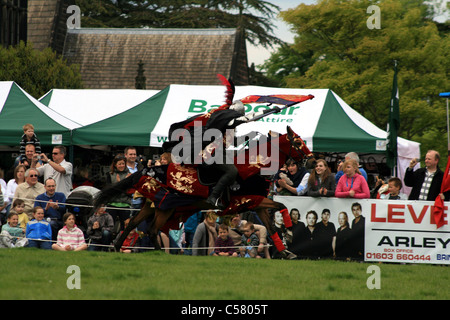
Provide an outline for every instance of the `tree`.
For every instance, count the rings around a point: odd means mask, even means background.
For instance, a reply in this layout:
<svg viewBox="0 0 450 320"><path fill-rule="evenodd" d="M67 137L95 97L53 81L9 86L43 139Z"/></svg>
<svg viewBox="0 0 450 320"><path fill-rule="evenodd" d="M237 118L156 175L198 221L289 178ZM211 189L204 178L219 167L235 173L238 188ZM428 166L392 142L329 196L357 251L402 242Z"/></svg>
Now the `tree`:
<svg viewBox="0 0 450 320"><path fill-rule="evenodd" d="M422 142L427 136L427 145L421 147L441 149L444 142L442 138L432 141L432 137L436 137L446 131L445 114L445 106L437 94L448 87L450 61L448 57L450 43L448 34L441 36L434 22L430 18L430 9L420 0L383 0L379 1L361 0L323 0L315 5L301 4L296 8L281 13L282 18L290 24L297 35L291 48L301 55L312 50L313 63L305 74L292 73L283 78L288 87L305 88L330 88L338 94L350 105L381 128L386 129L393 74L393 60L398 60L398 82L400 94L400 136ZM368 17L367 8L373 4L379 6L381 14L381 29L369 29L367 25Z"/></svg>
<svg viewBox="0 0 450 320"><path fill-rule="evenodd" d="M53 88L66 88L75 89L82 88L81 74L77 65L68 65L64 59L49 48L40 51L33 48L31 43L26 44L22 41L17 46L6 48L0 46L0 81L14 81L28 93L37 99Z"/></svg>
<svg viewBox="0 0 450 320"><path fill-rule="evenodd" d="M82 27L116 27L141 28L145 27L156 28L236 28L245 31L245 37L251 44L258 44L267 47L283 43L273 35L273 25L272 20L279 11L279 7L267 1L259 0L159 0L152 1L140 0L104 0L100 1L78 0L75 2L80 6L82 14Z"/></svg>

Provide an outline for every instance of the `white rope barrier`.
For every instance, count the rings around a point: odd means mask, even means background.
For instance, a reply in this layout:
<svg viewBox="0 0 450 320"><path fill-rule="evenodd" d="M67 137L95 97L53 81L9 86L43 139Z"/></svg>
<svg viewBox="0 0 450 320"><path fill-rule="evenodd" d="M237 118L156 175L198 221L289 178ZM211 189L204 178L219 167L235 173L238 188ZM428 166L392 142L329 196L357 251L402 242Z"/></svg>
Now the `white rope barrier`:
<svg viewBox="0 0 450 320"><path fill-rule="evenodd" d="M222 249L226 249L235 248L235 249L252 247L253 248L265 247L269 248L273 245L265 244L267 245L250 246L244 245L238 246L216 247L194 247L196 248L191 247L187 248L173 247L161 247L161 250L207 250L211 249L215 250L217 248ZM24 239L42 242L48 242L57 243L57 241L45 239L37 239L24 237L20 237L2 234L0 234L0 237L14 238L19 239ZM121 246L122 249L132 249L153 250L157 249L154 247L137 247ZM88 246L114 248L114 245L94 244L90 243L86 243Z"/></svg>
<svg viewBox="0 0 450 320"><path fill-rule="evenodd" d="M252 247L256 248L261 247L271 247L271 245L267 244L265 245L252 246L248 246L240 245L242 246L222 247L201 247L191 248L169 247L163 247L160 249L167 250L207 250L219 248L226 249L234 248L237 249L244 247ZM39 239L35 239L23 237L16 237L0 234L0 237L10 237L20 239L24 239L36 241L47 242L51 242L55 243L58 242L53 240ZM139 211L142 209L137 209L121 207L113 207L101 206L106 209L120 210L135 211ZM86 205L69 203L65 202L65 203L58 202L58 204L81 207L91 208L95 207L92 205ZM120 248L127 249L154 250L157 248L153 247L127 247L123 246ZM27 198L14 198L16 199L27 200L35 202L36 201L46 203L57 203L53 201L39 200ZM91 246L114 248L114 245L95 244L85 243ZM222 210L216 209L210 209L206 210L199 210L196 212L205 212L212 211L219 212Z"/></svg>

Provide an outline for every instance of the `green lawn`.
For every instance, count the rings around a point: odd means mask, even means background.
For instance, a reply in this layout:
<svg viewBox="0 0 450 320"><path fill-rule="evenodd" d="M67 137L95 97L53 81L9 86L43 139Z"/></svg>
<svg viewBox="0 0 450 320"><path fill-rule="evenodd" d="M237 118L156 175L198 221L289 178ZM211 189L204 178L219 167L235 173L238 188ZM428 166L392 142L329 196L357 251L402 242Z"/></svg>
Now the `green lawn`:
<svg viewBox="0 0 450 320"><path fill-rule="evenodd" d="M0 299L111 299L220 300L224 299L237 300L335 299L433 299L449 300L450 274L447 266L423 265L375 264L365 263L329 261L312 261L298 260L294 261L211 257L176 256L158 252L135 254L127 254L100 252L59 252L25 248L0 250L0 263L2 271L0 275ZM372 265L380 266L381 278L381 289L368 290L366 282L369 276L366 269ZM67 282L72 273L67 273L67 268L73 264L80 268L80 289L68 289Z"/></svg>

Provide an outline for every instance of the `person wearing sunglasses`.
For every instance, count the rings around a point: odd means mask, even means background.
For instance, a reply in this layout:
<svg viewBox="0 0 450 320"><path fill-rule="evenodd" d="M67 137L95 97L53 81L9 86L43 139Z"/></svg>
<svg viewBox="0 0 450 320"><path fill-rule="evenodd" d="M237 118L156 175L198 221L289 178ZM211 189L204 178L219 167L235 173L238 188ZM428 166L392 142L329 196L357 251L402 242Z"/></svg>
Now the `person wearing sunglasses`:
<svg viewBox="0 0 450 320"><path fill-rule="evenodd" d="M61 192L67 197L72 189L72 182L73 164L65 160L66 150L65 146L54 146L52 153L52 159L49 159L46 154L43 153L39 155L35 154L31 167L37 169L39 176L43 176L45 181L50 178L53 178L56 182L56 192ZM37 163L39 156L45 164L40 167Z"/></svg>
<svg viewBox="0 0 450 320"><path fill-rule="evenodd" d="M24 212L28 215L30 220L34 219L33 218L32 211L33 211L34 203L35 198L40 194L44 193L46 191L44 185L37 180L39 175L37 169L31 168L25 171L25 182L18 185L14 194L13 203L17 199L22 199L25 204Z"/></svg>

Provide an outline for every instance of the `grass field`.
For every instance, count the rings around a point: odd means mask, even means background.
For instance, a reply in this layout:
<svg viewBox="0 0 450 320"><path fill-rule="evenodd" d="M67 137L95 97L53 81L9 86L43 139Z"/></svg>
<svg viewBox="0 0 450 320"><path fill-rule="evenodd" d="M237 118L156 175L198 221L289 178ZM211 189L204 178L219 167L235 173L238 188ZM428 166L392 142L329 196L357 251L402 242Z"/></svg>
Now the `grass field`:
<svg viewBox="0 0 450 320"><path fill-rule="evenodd" d="M214 257L198 257L170 255L158 252L135 254L125 254L101 252L59 252L25 248L0 250L0 299L42 299L46 300L61 299L109 299L218 300L276 300L299 299L363 299L388 299L449 300L450 270L447 266L424 265L374 264L380 267L381 288L369 290L366 283L371 274L366 273L370 263L295 260L295 261ZM80 289L68 289L67 282L72 273L67 273L67 268L73 264L80 268Z"/></svg>

